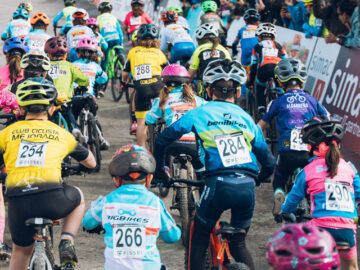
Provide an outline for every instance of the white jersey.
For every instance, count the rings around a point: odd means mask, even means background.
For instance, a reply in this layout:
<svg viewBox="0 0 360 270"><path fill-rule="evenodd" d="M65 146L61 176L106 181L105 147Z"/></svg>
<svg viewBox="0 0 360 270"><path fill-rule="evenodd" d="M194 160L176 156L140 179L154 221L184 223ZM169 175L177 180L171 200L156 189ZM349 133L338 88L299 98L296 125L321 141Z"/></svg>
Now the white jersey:
<svg viewBox="0 0 360 270"><path fill-rule="evenodd" d="M165 51L167 47L167 44L170 43L174 46L176 43L185 42L194 42L189 34L181 25L177 24L172 24L168 25L162 30L160 39L161 43L161 45L160 50Z"/></svg>
<svg viewBox="0 0 360 270"><path fill-rule="evenodd" d="M75 25L77 26L73 26L68 32L66 38L67 36L67 42L70 49L75 48L76 48L77 42L82 39L85 38L91 38L95 40L96 40L95 36L93 32L89 27L81 25Z"/></svg>
<svg viewBox="0 0 360 270"><path fill-rule="evenodd" d="M189 25L187 21L184 17L180 16L178 18L177 24L182 26L185 30L189 31L190 29Z"/></svg>

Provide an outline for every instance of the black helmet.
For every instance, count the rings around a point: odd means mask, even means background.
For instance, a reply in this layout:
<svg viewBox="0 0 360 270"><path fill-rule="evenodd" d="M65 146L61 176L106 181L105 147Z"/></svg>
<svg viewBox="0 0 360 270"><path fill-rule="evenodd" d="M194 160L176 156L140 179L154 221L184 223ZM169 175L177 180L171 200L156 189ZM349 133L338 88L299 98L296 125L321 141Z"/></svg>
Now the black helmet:
<svg viewBox="0 0 360 270"><path fill-rule="evenodd" d="M109 171L111 176L118 176L126 180L133 180L144 179L147 175L155 172L156 162L154 158L150 152L146 149L140 146L136 145L127 145L118 149L115 153L110 163L109 167Z"/></svg>
<svg viewBox="0 0 360 270"><path fill-rule="evenodd" d="M255 9L251 9L253 8L246 10L244 14L244 18L245 22L248 22L250 20L259 21L260 19L260 13Z"/></svg>
<svg viewBox="0 0 360 270"><path fill-rule="evenodd" d="M312 118L306 122L302 129L301 134L303 142L311 145L316 146L322 142L324 142L327 144L334 140L338 143L340 143L344 135L344 130L342 126L339 121L333 118L324 115L320 115Z"/></svg>
<svg viewBox="0 0 360 270"><path fill-rule="evenodd" d="M151 39L155 39L159 37L159 31L158 27L153 24L143 24L139 27L138 32L138 39L142 40Z"/></svg>
<svg viewBox="0 0 360 270"><path fill-rule="evenodd" d="M274 72L275 74L275 78L277 78L280 82L285 83L289 82L290 80L295 79L301 82L302 83L304 83L307 77L307 71L306 66L298 59L292 58L288 58L280 61L275 68Z"/></svg>
<svg viewBox="0 0 360 270"><path fill-rule="evenodd" d="M98 6L98 11L101 12L111 11L113 7L112 8L112 4L108 1L103 1L105 2L101 2Z"/></svg>

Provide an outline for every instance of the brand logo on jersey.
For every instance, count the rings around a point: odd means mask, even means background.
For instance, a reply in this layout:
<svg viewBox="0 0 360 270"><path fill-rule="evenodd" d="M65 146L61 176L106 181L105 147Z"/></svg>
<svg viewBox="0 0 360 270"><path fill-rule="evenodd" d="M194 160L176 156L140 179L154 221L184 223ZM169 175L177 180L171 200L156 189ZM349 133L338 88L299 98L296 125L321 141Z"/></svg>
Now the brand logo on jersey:
<svg viewBox="0 0 360 270"><path fill-rule="evenodd" d="M235 120L231 121L229 120L226 120L222 121L208 121L208 122L207 126L220 125L236 125L242 128L247 128L247 126L243 124L238 122Z"/></svg>
<svg viewBox="0 0 360 270"><path fill-rule="evenodd" d="M136 211L134 210L129 210L119 209L118 212L119 215L128 214L126 215L134 216L136 215Z"/></svg>
<svg viewBox="0 0 360 270"><path fill-rule="evenodd" d="M231 119L231 114L229 113L224 113L223 116L225 119Z"/></svg>

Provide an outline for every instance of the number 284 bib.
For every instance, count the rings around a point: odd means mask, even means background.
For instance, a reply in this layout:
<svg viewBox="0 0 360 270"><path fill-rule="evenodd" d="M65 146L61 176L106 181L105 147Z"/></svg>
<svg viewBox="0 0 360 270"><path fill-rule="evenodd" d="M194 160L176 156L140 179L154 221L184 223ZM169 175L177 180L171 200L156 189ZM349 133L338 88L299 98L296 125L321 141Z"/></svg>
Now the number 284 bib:
<svg viewBox="0 0 360 270"><path fill-rule="evenodd" d="M129 225L118 224L114 225L113 232L113 246L114 258L142 258L145 256L146 250L145 227Z"/></svg>

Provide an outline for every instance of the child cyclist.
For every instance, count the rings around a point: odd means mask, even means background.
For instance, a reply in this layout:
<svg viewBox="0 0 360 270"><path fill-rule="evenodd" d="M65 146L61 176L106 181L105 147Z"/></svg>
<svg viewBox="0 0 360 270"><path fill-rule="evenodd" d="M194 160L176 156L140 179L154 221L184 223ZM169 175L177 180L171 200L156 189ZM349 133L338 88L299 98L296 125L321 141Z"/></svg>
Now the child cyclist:
<svg viewBox="0 0 360 270"><path fill-rule="evenodd" d="M160 41L158 40L159 34L159 30L154 24L144 24L139 27L137 46L131 49L128 54L128 58L122 75L122 81L128 84L129 75L131 71L133 78L136 91L135 98L135 114L137 122L137 131L136 133L138 145L145 147L147 135L147 128L145 125L145 116L151 107L151 99L158 97L163 85L160 77L163 67L168 64L166 57L160 49Z"/></svg>
<svg viewBox="0 0 360 270"><path fill-rule="evenodd" d="M53 20L53 26L56 27L58 23L58 22L62 17L65 21L65 23L61 30L61 34L65 36L72 26L72 15L77 8L75 7L76 1L74 0L64 0L64 6L65 6L56 16Z"/></svg>
<svg viewBox="0 0 360 270"><path fill-rule="evenodd" d="M326 270L331 270L340 269L339 255L336 249L336 244L330 233L323 229L308 223L302 223L300 224L288 224L277 230L269 239L267 245L267 259L270 266L269 270L317 270L321 269Z"/></svg>
<svg viewBox="0 0 360 270"><path fill-rule="evenodd" d="M142 9L144 9L145 1L143 0L131 0L131 5L132 11L129 12L126 16L124 22L124 29L125 31L128 35L128 37L132 35L132 33L136 30L143 24L154 24L154 23L147 13Z"/></svg>
<svg viewBox="0 0 360 270"><path fill-rule="evenodd" d="M127 145L117 150L110 163L109 170L115 184L116 190L105 196L98 199L91 203L91 207L86 213L83 220L83 227L90 232L98 232L98 226L102 226L105 230L104 240L106 245L104 270L120 269L125 270L141 269L148 270L161 270L161 260L159 251L156 245L157 239L160 235L166 243L172 243L177 242L180 238L181 232L159 198L147 189L150 185L156 165L154 158L145 148L135 145ZM131 237L131 244L124 242L125 237L120 237L127 231L127 238ZM118 243L116 246L112 243Z"/></svg>
<svg viewBox="0 0 360 270"><path fill-rule="evenodd" d="M260 127L264 130L268 123L270 123L275 116L277 119L276 125L280 135L278 146L278 151L279 155L273 182L274 194L274 203L273 212L275 220L279 222L279 218L280 208L285 198L285 186L290 175L298 168L302 168L307 165L309 156L306 145L303 144L300 138L300 131L307 120L317 115L327 115L326 111L319 103L316 99L303 91L302 87L307 77L306 67L298 59L288 58L280 61L275 69L275 76L284 90L284 94L272 102L268 111L259 122Z"/></svg>
<svg viewBox="0 0 360 270"><path fill-rule="evenodd" d="M108 45L108 44L104 38L99 32L99 24L96 18L89 18L87 22L87 26L92 30L95 36L96 42L97 40L98 45L101 49L104 54L107 51Z"/></svg>
<svg viewBox="0 0 360 270"><path fill-rule="evenodd" d="M178 21L176 22L177 24L182 26L186 31L189 31L190 28L188 23L186 19L183 16L183 11L182 7L178 6L170 6L167 10L176 12L178 15Z"/></svg>
<svg viewBox="0 0 360 270"><path fill-rule="evenodd" d="M88 77L89 81L89 85L87 88L87 94L93 96L92 102L86 104L89 104L90 110L95 117L97 113L97 105L95 97L95 93L94 89L95 83L99 85L104 85L108 81L108 77L106 73L102 70L99 64L97 64L97 52L98 48L96 40L88 38L82 38L78 43L76 49L78 56L79 60L77 60L72 64L76 67L84 74ZM76 120L85 104L83 100L79 99L73 99L72 110ZM101 150L107 150L110 145L104 138L99 127L98 131L101 145Z"/></svg>
<svg viewBox="0 0 360 270"><path fill-rule="evenodd" d="M52 37L46 33L47 29L48 26L50 22L48 17L45 13L41 12L37 12L32 16L31 21L30 20L33 30L33 31L28 34L25 38L29 45L31 54L32 53L44 53L45 44L48 39Z"/></svg>
<svg viewBox="0 0 360 270"><path fill-rule="evenodd" d="M360 198L360 179L354 166L341 158L340 149L340 143L344 135L344 130L339 121L323 115L314 117L306 122L301 131L302 138L303 142L308 144L307 146L311 156L310 163L306 165L296 178L295 184L286 199L282 207L282 213L289 214L295 210L298 204L306 194L310 194L311 204L311 214L313 218L310 222L313 224L326 230L332 235L336 242L345 242L349 244L351 250L339 250L341 269L346 270L357 270L356 226L353 219L357 217L357 210L355 206L355 199Z"/></svg>
<svg viewBox="0 0 360 270"><path fill-rule="evenodd" d="M12 37L25 37L31 30L31 26L29 20L28 22L29 14L27 10L18 8L13 14L13 18L7 25L1 36L2 41Z"/></svg>
<svg viewBox="0 0 360 270"><path fill-rule="evenodd" d="M169 126L180 118L188 111L205 103L205 100L199 97L195 96L191 87L189 84L189 74L185 67L177 64L173 64L164 68L162 75L162 80L165 84L163 89L161 90L159 98L155 99L151 109L146 115L145 119L147 125L154 125L160 118L164 118L167 126ZM197 179L202 179L201 175L205 169L200 159L194 133L190 133L185 135L175 142L168 146L167 151L168 155L175 155L180 152L185 154L189 154L192 158L192 163L197 175Z"/></svg>

